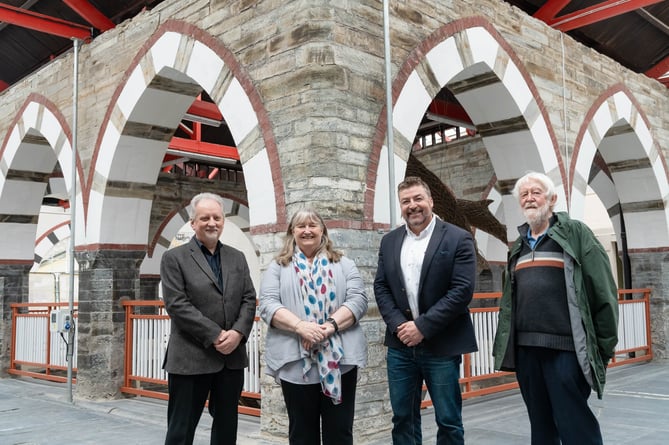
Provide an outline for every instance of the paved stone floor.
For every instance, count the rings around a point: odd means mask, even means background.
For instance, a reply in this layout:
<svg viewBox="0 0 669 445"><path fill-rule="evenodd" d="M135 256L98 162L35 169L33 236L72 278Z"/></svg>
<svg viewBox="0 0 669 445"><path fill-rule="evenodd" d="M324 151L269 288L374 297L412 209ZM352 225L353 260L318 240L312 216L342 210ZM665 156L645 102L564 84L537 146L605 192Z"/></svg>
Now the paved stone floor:
<svg viewBox="0 0 669 445"><path fill-rule="evenodd" d="M26 378L0 378L0 445L133 445L157 445L164 442L166 402L147 398L131 398L115 400L67 402L67 386ZM656 445L669 443L669 360L656 360L647 364L630 365L610 370L604 400L598 400L593 395L592 406L602 425L605 445ZM529 425L522 399L517 391L509 391L503 394L481 397L465 401L463 411L467 445L504 445L529 444ZM239 445L265 445L286 444L287 440L260 437L258 418L241 416L239 428ZM424 444L433 444L435 435L432 409L424 410ZM205 412L198 428L195 445L209 444L210 421ZM390 437L380 437L373 445L390 445Z"/></svg>

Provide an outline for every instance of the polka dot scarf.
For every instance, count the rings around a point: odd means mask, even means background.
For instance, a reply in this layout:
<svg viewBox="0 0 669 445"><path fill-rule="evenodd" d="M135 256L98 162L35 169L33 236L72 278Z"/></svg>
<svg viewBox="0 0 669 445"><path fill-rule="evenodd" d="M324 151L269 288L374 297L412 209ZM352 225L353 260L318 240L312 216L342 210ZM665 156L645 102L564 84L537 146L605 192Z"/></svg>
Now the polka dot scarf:
<svg viewBox="0 0 669 445"><path fill-rule="evenodd" d="M321 254L314 258L313 262L310 267L305 256L298 248L293 258L294 267L299 279L299 285L303 298L306 321L315 322L322 324L337 309L336 304L335 286L329 260L326 255ZM341 404L341 371L338 363L343 355L340 337L338 333L321 343L314 345L303 363L303 373L305 377L313 365L317 363L322 390L326 396L331 398L334 404Z"/></svg>

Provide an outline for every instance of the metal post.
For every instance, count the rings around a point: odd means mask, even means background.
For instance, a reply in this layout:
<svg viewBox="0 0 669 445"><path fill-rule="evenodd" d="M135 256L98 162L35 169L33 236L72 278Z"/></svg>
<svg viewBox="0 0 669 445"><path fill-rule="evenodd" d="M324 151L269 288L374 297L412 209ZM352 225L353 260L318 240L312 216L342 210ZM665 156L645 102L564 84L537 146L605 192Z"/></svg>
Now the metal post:
<svg viewBox="0 0 669 445"><path fill-rule="evenodd" d="M78 122L78 59L81 40L77 39L73 39L74 45L74 65L73 72L74 76L73 87L73 107L72 130L71 184L70 197L70 232L69 255L69 310L71 326L68 330L68 336L66 357L67 363L67 378L68 400L71 404L73 401L72 378L75 334L74 311L75 253L76 216L77 174L77 144Z"/></svg>
<svg viewBox="0 0 669 445"><path fill-rule="evenodd" d="M568 141L568 133L567 129L568 125L566 95L566 59L564 45L564 33L560 31L560 36L562 60L562 107L564 139L564 152L565 160L564 165L568 167L565 170L565 187L564 185L567 212L570 212L571 204L571 183L569 166L570 164L570 157Z"/></svg>
<svg viewBox="0 0 669 445"><path fill-rule="evenodd" d="M388 164L389 182L389 201L390 223L390 229L394 228L396 221L396 216L395 205L396 201L395 194L395 180L394 163L393 124L392 111L393 107L392 100L391 58L390 43L389 20L389 0L383 0L384 47L385 51L384 60L385 58L385 75L386 97L387 133Z"/></svg>
<svg viewBox="0 0 669 445"><path fill-rule="evenodd" d="M54 278L54 299L56 303L60 303L61 302L60 289L60 272L53 272L52 274Z"/></svg>

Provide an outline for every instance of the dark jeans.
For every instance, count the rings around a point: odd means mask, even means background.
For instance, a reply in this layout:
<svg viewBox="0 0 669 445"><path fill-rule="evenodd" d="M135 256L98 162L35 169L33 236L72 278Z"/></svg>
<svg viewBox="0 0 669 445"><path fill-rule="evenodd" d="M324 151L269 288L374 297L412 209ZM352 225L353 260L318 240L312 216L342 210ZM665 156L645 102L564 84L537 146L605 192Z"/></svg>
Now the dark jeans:
<svg viewBox="0 0 669 445"><path fill-rule="evenodd" d="M391 405L393 410L393 425L392 436L394 445L420 445L422 441L421 418L420 407L423 381L425 381L434 408L435 418L438 428L436 445L449 445L464 444L464 430L462 420L462 400L459 380L461 356L437 356L428 352L421 345L405 349L388 348L387 361L388 381Z"/></svg>
<svg viewBox="0 0 669 445"><path fill-rule="evenodd" d="M531 445L599 445L603 444L599 424L587 401L591 393L591 389L584 376L574 352L534 347L518 347L516 362L516 374L522 396L527 407L531 428Z"/></svg>
<svg viewBox="0 0 669 445"><path fill-rule="evenodd" d="M168 428L165 441L165 445L189 445L193 443L195 431L209 394L209 412L213 418L210 445L235 445L237 437L238 415L238 406L244 380L243 370L231 370L225 368L217 373L211 374L187 375L168 374L169 399L168 404Z"/></svg>
<svg viewBox="0 0 669 445"><path fill-rule="evenodd" d="M357 382L357 368L354 368L342 375L342 403L334 406L332 399L323 395L320 384L297 384L281 381L281 385L289 419L289 445L317 445L321 443L321 425L323 445L353 445L352 431L353 427L356 388Z"/></svg>

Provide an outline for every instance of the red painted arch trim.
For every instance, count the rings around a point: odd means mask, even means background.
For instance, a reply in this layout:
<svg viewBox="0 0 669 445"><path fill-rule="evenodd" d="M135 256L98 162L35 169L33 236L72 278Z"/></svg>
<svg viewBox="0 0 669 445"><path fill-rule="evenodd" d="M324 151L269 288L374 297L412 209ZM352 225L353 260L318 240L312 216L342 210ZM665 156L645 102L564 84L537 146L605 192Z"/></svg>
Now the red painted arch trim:
<svg viewBox="0 0 669 445"><path fill-rule="evenodd" d="M37 245L43 240L58 229L64 226L69 226L71 221L67 220L69 221L64 221L54 226L47 231L45 232L36 240L35 245Z"/></svg>
<svg viewBox="0 0 669 445"><path fill-rule="evenodd" d="M392 84L392 100L393 106L412 72L425 58L427 53L439 44L457 33L475 27L482 27L492 36L515 64L530 90L545 123L550 136L561 176L564 178L566 172L564 162L559 152L559 145L545 105L529 73L518 56L510 45L486 18L478 16L473 16L448 23L439 28L416 46L409 54L399 70ZM364 208L364 227L374 226L374 197L378 166L383 142L386 136L386 105L384 104L379 115L372 143L372 150L368 166ZM563 184L566 193L567 184ZM381 226L389 227L385 223Z"/></svg>
<svg viewBox="0 0 669 445"><path fill-rule="evenodd" d="M614 84L606 90L595 100L585 116L574 143L574 148L569 167L569 190L573 189L573 184L576 167L583 140L596 113L605 102L618 93L623 93L631 101L634 108L649 130L652 128L652 127L640 104L635 98L629 89L624 84ZM665 157L661 149L657 145L655 138L653 138L653 145L657 148L658 156L660 157L665 174L665 180L669 181L669 173Z"/></svg>
<svg viewBox="0 0 669 445"><path fill-rule="evenodd" d="M23 117L26 109L32 103L36 103L43 106L47 110L55 117L72 150L72 133L66 118L57 106L43 95L35 93L30 93L13 118L0 148L0 159L4 157L8 142L13 129ZM76 160L77 178L80 184L77 184L83 192L84 182L83 183L84 171L81 159L78 152L76 154Z"/></svg>
<svg viewBox="0 0 669 445"><path fill-rule="evenodd" d="M155 247L162 236L164 229L172 220L174 216L184 209L190 204L190 199L186 201L182 201L181 205L179 208L172 211L165 217L157 229L156 233L153 238L149 243L147 247L147 255L152 258ZM224 193L219 193L219 195L225 199L228 199L235 202L243 205L248 208L248 202L240 199L232 195Z"/></svg>
<svg viewBox="0 0 669 445"><path fill-rule="evenodd" d="M34 263L34 259L28 260L23 260L3 259L5 260L0 259L0 265L19 265L32 266Z"/></svg>
<svg viewBox="0 0 669 445"><path fill-rule="evenodd" d="M90 252L103 250L122 251L146 251L146 244L125 244L103 243L96 243L94 244L89 244L75 247L75 252Z"/></svg>
<svg viewBox="0 0 669 445"><path fill-rule="evenodd" d="M156 43L165 33L174 32L193 38L208 47L224 61L225 65L233 74L249 98L256 115L269 160L275 196L277 225L287 224L285 201L285 195L277 146L268 114L250 76L243 66L239 63L232 52L219 40L205 31L189 23L178 20L166 20L141 47L120 80L119 84L111 97L109 105L102 121L91 160L88 177L83 192L84 212L86 216L95 172L95 168L103 138L107 127L110 123L112 113L124 88L130 76L141 61Z"/></svg>

